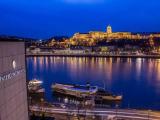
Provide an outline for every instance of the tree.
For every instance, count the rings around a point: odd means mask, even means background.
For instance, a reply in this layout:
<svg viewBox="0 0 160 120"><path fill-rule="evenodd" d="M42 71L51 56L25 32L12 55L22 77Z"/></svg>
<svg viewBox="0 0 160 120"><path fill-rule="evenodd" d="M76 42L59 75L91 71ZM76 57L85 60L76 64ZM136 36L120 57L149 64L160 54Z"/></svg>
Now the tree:
<svg viewBox="0 0 160 120"><path fill-rule="evenodd" d="M40 120L45 120L45 114L43 112Z"/></svg>
<svg viewBox="0 0 160 120"><path fill-rule="evenodd" d="M36 120L36 116L34 112L31 116L31 120Z"/></svg>

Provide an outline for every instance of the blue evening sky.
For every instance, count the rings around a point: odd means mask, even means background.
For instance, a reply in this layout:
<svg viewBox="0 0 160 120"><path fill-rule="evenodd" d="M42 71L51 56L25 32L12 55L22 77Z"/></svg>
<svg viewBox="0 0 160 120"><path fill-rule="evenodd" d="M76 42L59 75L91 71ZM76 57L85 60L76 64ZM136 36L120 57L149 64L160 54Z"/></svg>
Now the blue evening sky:
<svg viewBox="0 0 160 120"><path fill-rule="evenodd" d="M23 37L46 38L53 36L61 35L65 35L70 36L77 32L100 31L105 31L107 25L110 24L115 32L118 31L144 32L160 32L160 0L0 0L0 34L21 36Z"/></svg>

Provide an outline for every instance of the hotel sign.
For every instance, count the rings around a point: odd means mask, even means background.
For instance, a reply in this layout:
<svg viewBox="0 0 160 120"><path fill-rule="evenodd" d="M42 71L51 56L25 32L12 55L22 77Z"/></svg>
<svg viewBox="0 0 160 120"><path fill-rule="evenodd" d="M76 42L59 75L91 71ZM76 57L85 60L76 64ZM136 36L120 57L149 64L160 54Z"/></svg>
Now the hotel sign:
<svg viewBox="0 0 160 120"><path fill-rule="evenodd" d="M26 71L24 69L20 69L18 70L17 70L8 74L1 76L0 77L0 82L5 81L11 79L16 76Z"/></svg>
<svg viewBox="0 0 160 120"><path fill-rule="evenodd" d="M0 82L5 81L11 79L16 76L26 71L24 70L26 69L19 69L13 72L11 72L7 74L0 76ZM16 61L14 60L13 59L12 64L13 69L16 69Z"/></svg>

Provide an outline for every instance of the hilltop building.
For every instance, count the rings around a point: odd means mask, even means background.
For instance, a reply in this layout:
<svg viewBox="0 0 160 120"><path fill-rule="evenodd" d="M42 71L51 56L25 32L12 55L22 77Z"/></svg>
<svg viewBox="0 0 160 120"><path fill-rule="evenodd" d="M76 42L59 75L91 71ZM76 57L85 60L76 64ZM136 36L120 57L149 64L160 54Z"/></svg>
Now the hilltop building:
<svg viewBox="0 0 160 120"><path fill-rule="evenodd" d="M90 46L94 45L98 42L104 40L108 41L115 40L123 39L130 40L135 40L146 39L150 39L152 37L160 37L160 34L145 35L141 34L134 34L130 32L112 32L112 28L109 24L109 26L107 26L106 32L96 31L92 31L88 33L75 33L73 37L71 38L70 39L70 43L73 45L86 45Z"/></svg>
<svg viewBox="0 0 160 120"><path fill-rule="evenodd" d="M125 40L128 42L132 41L133 42L138 41L140 44L140 41L144 42L144 40L147 45L148 41L150 45L153 46L154 46L154 41L158 39L160 39L160 33L141 33L123 32L115 32L111 31L113 30L111 26L109 24L106 28L106 31L91 31L87 33L76 33L70 38L62 38L61 41L59 39L58 41L54 39L54 38L48 41L47 44L48 46L53 48L55 49L60 48L64 49L66 48L70 48L70 46L84 46L89 47L93 46L95 47L100 44L107 45L107 43L111 43L117 41L121 41L122 43L124 39ZM131 41L128 41L129 40Z"/></svg>

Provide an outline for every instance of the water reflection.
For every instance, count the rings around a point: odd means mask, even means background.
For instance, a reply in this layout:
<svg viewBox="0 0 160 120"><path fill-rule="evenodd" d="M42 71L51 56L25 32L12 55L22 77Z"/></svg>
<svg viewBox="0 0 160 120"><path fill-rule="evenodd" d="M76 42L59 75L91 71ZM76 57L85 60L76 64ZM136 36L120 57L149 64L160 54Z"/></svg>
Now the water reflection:
<svg viewBox="0 0 160 120"><path fill-rule="evenodd" d="M112 92L116 94L124 94L124 99L122 103L122 107L128 107L128 104L130 104L130 107L137 108L144 108L159 109L160 107L160 59L145 59L139 58L135 59L127 58L99 58L73 57L28 57L27 60L28 75L28 79L32 79L35 78L40 79L44 81L44 85L43 85L46 89L46 94L45 96L48 101L53 101L52 93L50 88L51 84L56 82L60 83L79 84L86 84L86 82L90 82L92 85L96 85L104 88L104 83L107 90Z"/></svg>

